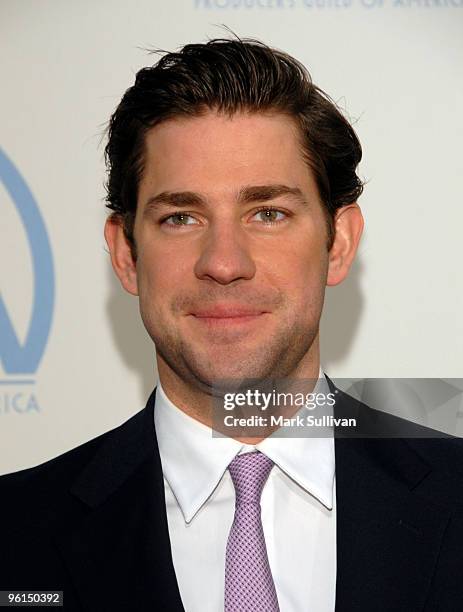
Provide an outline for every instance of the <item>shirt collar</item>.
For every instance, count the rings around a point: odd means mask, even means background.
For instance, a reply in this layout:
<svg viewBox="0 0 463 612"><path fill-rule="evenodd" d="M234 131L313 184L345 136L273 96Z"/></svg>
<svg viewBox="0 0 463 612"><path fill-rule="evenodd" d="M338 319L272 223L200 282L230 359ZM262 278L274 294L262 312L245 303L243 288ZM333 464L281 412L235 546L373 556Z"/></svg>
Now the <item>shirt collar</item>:
<svg viewBox="0 0 463 612"><path fill-rule="evenodd" d="M186 522L190 522L215 489L231 461L238 453L259 450L267 456L284 472L300 486L315 497L330 510L333 506L333 486L335 470L334 437L309 438L281 437L281 428L278 437L271 435L255 446L242 443L230 437L213 437L211 429L185 413L174 405L167 396L160 382L157 388L154 414L155 426L164 477L168 483L179 505ZM315 392L320 392L320 386L326 384L326 380L321 369Z"/></svg>

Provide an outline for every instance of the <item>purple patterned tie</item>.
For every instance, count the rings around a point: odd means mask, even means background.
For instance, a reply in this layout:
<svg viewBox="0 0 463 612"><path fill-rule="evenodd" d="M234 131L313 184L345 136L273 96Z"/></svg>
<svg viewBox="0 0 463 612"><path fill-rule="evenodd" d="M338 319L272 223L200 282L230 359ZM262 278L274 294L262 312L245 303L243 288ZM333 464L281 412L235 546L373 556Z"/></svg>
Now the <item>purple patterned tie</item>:
<svg viewBox="0 0 463 612"><path fill-rule="evenodd" d="M234 520L229 534L226 551L225 580L225 612L279 612L278 600L269 564L262 525L260 501L263 488L273 466L273 462L260 452L251 452L236 456L228 467L235 487L236 496Z"/></svg>

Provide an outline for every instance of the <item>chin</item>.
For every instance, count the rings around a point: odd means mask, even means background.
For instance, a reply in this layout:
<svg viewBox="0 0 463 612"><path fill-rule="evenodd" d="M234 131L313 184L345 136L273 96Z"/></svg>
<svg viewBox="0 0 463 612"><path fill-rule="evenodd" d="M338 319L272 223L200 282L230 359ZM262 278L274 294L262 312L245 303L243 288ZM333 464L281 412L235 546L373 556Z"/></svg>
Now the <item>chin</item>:
<svg viewBox="0 0 463 612"><path fill-rule="evenodd" d="M196 378L209 386L213 387L218 385L220 387L222 382L228 382L241 381L244 379L259 379L273 376L273 372L269 370L268 363L262 364L256 364L255 361L247 362L243 359L235 358L236 365L231 367L227 366L221 367L216 365L207 367L197 367L195 374Z"/></svg>

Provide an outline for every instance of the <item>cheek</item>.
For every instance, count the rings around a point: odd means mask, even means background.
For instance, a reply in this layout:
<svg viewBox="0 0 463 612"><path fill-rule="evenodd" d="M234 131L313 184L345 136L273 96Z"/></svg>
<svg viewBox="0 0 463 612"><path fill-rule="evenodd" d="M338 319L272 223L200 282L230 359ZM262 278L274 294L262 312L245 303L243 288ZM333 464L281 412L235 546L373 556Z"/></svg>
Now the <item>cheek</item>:
<svg viewBox="0 0 463 612"><path fill-rule="evenodd" d="M319 320L323 306L328 269L328 256L321 256L318 253L318 257L314 256L296 259L292 263L287 275L288 283L287 287L288 307L293 313L294 320L305 321L304 325L312 325L315 320Z"/></svg>
<svg viewBox="0 0 463 612"><path fill-rule="evenodd" d="M165 310L170 308L173 299L186 285L186 280L188 276L185 263L185 258L171 255L172 254L151 249L149 253L145 251L139 255L137 266L137 277L140 300L143 306L150 309L155 312Z"/></svg>
<svg viewBox="0 0 463 612"><path fill-rule="evenodd" d="M312 264L306 267L300 267L297 271L295 270L293 282L289 295L290 302L293 300L297 307L303 309L312 310L312 308L322 304L326 284L327 272L327 266L316 266Z"/></svg>
<svg viewBox="0 0 463 612"><path fill-rule="evenodd" d="M277 283L287 294L289 299L301 297L308 294L312 296L314 292L323 291L326 283L329 259L325 243L318 240L300 240L288 241L278 249L278 256L271 259L261 261L263 267L267 269Z"/></svg>
<svg viewBox="0 0 463 612"><path fill-rule="evenodd" d="M165 294L165 286L167 278L165 273L162 273L162 266L157 258L153 257L139 256L137 263L137 277L138 287L141 305L151 304L151 306Z"/></svg>

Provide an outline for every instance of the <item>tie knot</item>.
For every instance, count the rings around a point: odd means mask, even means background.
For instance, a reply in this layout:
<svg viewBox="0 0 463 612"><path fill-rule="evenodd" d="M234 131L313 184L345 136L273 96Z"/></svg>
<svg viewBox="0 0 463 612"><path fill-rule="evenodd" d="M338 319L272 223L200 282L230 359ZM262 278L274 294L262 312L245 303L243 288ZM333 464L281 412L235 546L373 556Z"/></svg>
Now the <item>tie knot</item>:
<svg viewBox="0 0 463 612"><path fill-rule="evenodd" d="M272 468L274 464L270 459L260 452L256 451L239 455L236 456L229 465L229 471L235 488L236 496L236 504L246 503L259 504L263 488Z"/></svg>

